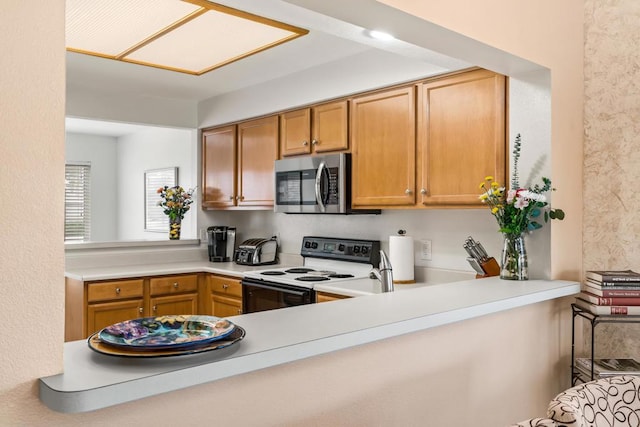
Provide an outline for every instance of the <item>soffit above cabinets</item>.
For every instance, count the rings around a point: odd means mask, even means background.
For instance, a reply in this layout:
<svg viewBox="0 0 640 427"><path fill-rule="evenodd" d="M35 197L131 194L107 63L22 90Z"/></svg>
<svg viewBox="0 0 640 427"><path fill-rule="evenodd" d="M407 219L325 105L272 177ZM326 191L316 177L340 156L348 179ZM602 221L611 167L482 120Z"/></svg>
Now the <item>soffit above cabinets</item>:
<svg viewBox="0 0 640 427"><path fill-rule="evenodd" d="M68 51L159 68L194 75L200 75L238 60L307 34L307 30L204 0L101 0L97 1L67 0L66 19L66 38Z"/></svg>

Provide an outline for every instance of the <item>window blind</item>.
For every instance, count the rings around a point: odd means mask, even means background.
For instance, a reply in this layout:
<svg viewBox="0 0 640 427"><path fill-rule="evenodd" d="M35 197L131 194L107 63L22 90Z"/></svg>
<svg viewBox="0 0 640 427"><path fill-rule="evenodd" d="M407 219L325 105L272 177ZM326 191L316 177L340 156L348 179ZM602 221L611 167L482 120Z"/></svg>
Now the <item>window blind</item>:
<svg viewBox="0 0 640 427"><path fill-rule="evenodd" d="M161 201L161 196L157 193L157 189L164 186L172 187L176 185L177 179L177 168L174 167L145 171L145 230L150 231L167 232L169 229L169 217L165 215L162 207L158 206L158 202Z"/></svg>
<svg viewBox="0 0 640 427"><path fill-rule="evenodd" d="M90 205L90 176L91 166L89 162L79 162L75 163L65 164L65 241L86 241L90 240L90 228L91 224Z"/></svg>

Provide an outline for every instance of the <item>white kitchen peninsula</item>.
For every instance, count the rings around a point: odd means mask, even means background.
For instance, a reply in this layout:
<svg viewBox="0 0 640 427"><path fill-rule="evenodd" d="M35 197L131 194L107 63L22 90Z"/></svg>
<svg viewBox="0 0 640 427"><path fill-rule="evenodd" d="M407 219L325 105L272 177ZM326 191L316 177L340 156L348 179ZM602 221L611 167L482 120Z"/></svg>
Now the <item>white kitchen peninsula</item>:
<svg viewBox="0 0 640 427"><path fill-rule="evenodd" d="M537 280L518 282L488 278L427 286L418 286L407 291L365 296L321 304L316 304L236 316L229 318L246 330L246 337L239 344L219 351L181 357L135 360L106 356L90 351L85 340L65 343L64 373L40 379L40 399L47 407L60 412L85 412L214 381L401 335L432 329L459 322L471 325L476 319L492 314L550 301L578 293L580 288L578 282Z"/></svg>

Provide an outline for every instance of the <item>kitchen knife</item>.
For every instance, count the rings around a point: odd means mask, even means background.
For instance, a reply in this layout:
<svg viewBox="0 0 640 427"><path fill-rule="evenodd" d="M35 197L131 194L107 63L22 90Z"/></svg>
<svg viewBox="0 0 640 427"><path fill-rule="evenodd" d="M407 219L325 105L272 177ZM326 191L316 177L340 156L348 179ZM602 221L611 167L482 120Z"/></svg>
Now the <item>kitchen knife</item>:
<svg viewBox="0 0 640 427"><path fill-rule="evenodd" d="M482 268L478 260L472 257L468 257L467 260L474 270L480 275L485 275L486 273Z"/></svg>
<svg viewBox="0 0 640 427"><path fill-rule="evenodd" d="M478 243L472 238L470 236L467 240L468 244L473 252L477 254L476 259L478 259L478 261L482 262L486 261L488 257L487 256L486 252L482 250L478 247Z"/></svg>
<svg viewBox="0 0 640 427"><path fill-rule="evenodd" d="M478 240L476 246L485 261L489 258L488 254L482 245Z"/></svg>
<svg viewBox="0 0 640 427"><path fill-rule="evenodd" d="M472 255L476 260L480 262L482 261L482 257L478 250L477 249L473 241L474 240L471 240L467 242L467 245L472 254Z"/></svg>

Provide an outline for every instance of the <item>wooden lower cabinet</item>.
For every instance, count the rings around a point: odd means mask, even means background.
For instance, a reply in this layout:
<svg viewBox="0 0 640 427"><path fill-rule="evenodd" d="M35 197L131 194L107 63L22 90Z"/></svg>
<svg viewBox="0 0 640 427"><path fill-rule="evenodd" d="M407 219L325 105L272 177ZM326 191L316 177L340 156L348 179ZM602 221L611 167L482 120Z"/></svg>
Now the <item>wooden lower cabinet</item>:
<svg viewBox="0 0 640 427"><path fill-rule="evenodd" d="M66 280L65 307L65 341L84 339L103 328L112 324L141 317L183 314L196 314L200 313L199 300L200 279L198 274L174 275L101 281L89 281L85 282L68 278Z"/></svg>
<svg viewBox="0 0 640 427"><path fill-rule="evenodd" d="M143 316L144 310L144 302L142 298L136 298L138 299L110 302L88 304L87 309L87 336L104 328L115 323L121 322L126 320L133 319Z"/></svg>
<svg viewBox="0 0 640 427"><path fill-rule="evenodd" d="M316 295L316 303L327 302L343 299L351 298L351 297L343 295L324 292L317 292Z"/></svg>
<svg viewBox="0 0 640 427"><path fill-rule="evenodd" d="M187 294L183 294L155 297L150 299L151 310L150 311L150 316L179 315L194 314L198 313L198 293L189 293Z"/></svg>
<svg viewBox="0 0 640 427"><path fill-rule="evenodd" d="M208 289L210 293L210 311L212 315L219 317L227 317L242 314L242 292L241 279L211 274L208 277Z"/></svg>

